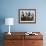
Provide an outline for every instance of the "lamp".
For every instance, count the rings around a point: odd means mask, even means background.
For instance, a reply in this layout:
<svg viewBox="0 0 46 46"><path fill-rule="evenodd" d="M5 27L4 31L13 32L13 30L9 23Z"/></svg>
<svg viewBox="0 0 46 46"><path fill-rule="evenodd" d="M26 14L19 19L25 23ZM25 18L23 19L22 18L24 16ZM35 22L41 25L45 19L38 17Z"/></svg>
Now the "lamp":
<svg viewBox="0 0 46 46"><path fill-rule="evenodd" d="M9 30L8 34L11 35L10 30L10 25L14 25L14 19L12 18L5 18L5 25L9 25Z"/></svg>

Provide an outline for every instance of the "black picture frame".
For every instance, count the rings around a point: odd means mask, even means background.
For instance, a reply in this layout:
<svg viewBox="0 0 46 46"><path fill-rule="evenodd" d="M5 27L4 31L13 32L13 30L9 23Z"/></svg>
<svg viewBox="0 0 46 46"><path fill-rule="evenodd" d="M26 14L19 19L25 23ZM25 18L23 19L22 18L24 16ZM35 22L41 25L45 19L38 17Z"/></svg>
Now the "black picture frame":
<svg viewBox="0 0 46 46"><path fill-rule="evenodd" d="M36 9L19 9L18 12L19 19L19 23L36 23Z"/></svg>

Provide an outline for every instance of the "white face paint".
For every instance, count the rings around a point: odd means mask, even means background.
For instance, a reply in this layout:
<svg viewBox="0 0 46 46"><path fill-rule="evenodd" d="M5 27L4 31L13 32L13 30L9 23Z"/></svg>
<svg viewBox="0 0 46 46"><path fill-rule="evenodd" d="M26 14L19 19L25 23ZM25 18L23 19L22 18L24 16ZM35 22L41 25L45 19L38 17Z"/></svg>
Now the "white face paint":
<svg viewBox="0 0 46 46"><path fill-rule="evenodd" d="M27 16L27 12L26 13L25 11L24 16Z"/></svg>
<svg viewBox="0 0 46 46"><path fill-rule="evenodd" d="M30 17L31 19L34 15L35 14L31 13Z"/></svg>
<svg viewBox="0 0 46 46"><path fill-rule="evenodd" d="M23 18L24 14L23 10L21 13L21 17Z"/></svg>

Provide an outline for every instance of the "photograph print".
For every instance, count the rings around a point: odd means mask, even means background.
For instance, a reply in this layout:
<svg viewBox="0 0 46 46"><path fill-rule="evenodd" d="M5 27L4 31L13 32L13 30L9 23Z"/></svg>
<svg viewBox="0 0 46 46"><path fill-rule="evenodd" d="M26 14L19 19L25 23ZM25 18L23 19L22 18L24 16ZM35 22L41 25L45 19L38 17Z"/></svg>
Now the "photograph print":
<svg viewBox="0 0 46 46"><path fill-rule="evenodd" d="M19 9L19 15L18 13L19 17L19 23L36 23L36 9Z"/></svg>

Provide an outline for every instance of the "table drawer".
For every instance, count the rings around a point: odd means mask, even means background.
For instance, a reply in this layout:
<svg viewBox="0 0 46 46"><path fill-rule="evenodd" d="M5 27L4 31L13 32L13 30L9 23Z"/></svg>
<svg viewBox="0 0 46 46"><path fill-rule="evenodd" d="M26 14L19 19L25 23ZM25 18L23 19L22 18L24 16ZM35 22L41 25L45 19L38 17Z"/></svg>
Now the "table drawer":
<svg viewBox="0 0 46 46"><path fill-rule="evenodd" d="M4 42L4 46L23 46L23 40L5 40Z"/></svg>
<svg viewBox="0 0 46 46"><path fill-rule="evenodd" d="M43 41L41 40L25 40L24 42L24 46L43 46Z"/></svg>
<svg viewBox="0 0 46 46"><path fill-rule="evenodd" d="M4 36L4 39L9 40L7 39L14 40L14 39L17 40L23 40L24 38L24 36L22 35L18 35L12 36L8 35L10 36L6 35L8 36Z"/></svg>
<svg viewBox="0 0 46 46"><path fill-rule="evenodd" d="M40 39L38 40L43 40L43 36L40 35L36 36L38 35L30 36L31 35L27 35L26 34L25 39L29 40L30 38L30 40L33 39L37 40Z"/></svg>
<svg viewBox="0 0 46 46"><path fill-rule="evenodd" d="M16 45L16 41L14 40L5 40L4 43L5 46L15 46Z"/></svg>

